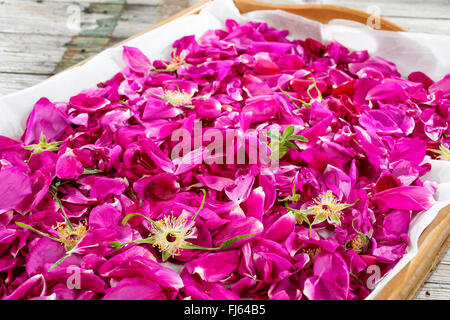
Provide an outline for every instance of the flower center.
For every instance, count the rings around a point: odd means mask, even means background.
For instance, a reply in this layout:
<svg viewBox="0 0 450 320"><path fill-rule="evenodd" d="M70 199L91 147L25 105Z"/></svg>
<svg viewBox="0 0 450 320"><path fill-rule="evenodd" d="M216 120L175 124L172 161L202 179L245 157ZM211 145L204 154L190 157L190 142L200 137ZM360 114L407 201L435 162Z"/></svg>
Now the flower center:
<svg viewBox="0 0 450 320"><path fill-rule="evenodd" d="M55 152L58 151L60 146L62 142L61 141L55 142L48 142L42 132L41 134L39 144L33 144L25 146L23 146L24 149L32 151L33 154L39 154L45 151Z"/></svg>
<svg viewBox="0 0 450 320"><path fill-rule="evenodd" d="M64 246L67 252L68 251L72 250L78 243L87 233L87 228L85 222L81 222L81 223L77 225L73 225L72 228L67 225L63 223L58 223L56 227L56 231L58 232L59 238L61 242Z"/></svg>
<svg viewBox="0 0 450 320"><path fill-rule="evenodd" d="M343 209L347 207L346 204L339 203L331 191L327 191L326 193L321 195L314 200L315 204L312 208L312 212L316 215L321 215L325 216L330 219L335 220L339 220Z"/></svg>
<svg viewBox="0 0 450 320"><path fill-rule="evenodd" d="M355 252L359 253L362 249L364 245L364 240L362 236L358 234L352 239L351 243L352 247L352 248Z"/></svg>
<svg viewBox="0 0 450 320"><path fill-rule="evenodd" d="M166 66L166 71L171 72L172 72L176 71L179 67L185 63L186 56L187 56L189 52L186 50L182 50L180 54L173 57L170 64Z"/></svg>
<svg viewBox="0 0 450 320"><path fill-rule="evenodd" d="M176 237L176 236L170 233L168 234L167 234L166 238L168 242L175 242L177 238Z"/></svg>
<svg viewBox="0 0 450 320"><path fill-rule="evenodd" d="M172 214L171 216L167 216L155 222L150 231L154 240L154 246L158 248L159 250L167 253L173 256L179 255L181 250L186 243L185 239L195 238L194 233L194 229L187 225L186 219L179 217L174 217Z"/></svg>
<svg viewBox="0 0 450 320"><path fill-rule="evenodd" d="M308 247L300 249L300 253L304 253L308 254L311 260L314 260L318 253L322 252L322 248L320 247Z"/></svg>
<svg viewBox="0 0 450 320"><path fill-rule="evenodd" d="M192 99L191 95L187 93L183 90L179 91L179 90L175 91L169 90L165 90L164 96L166 101L173 106L179 106L190 105L192 101Z"/></svg>

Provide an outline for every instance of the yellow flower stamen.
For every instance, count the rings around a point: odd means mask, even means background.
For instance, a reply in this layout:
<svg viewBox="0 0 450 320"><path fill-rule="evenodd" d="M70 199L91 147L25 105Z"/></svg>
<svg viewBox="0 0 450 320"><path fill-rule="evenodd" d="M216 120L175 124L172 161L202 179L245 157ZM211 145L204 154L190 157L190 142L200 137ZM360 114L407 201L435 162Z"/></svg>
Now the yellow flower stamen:
<svg viewBox="0 0 450 320"><path fill-rule="evenodd" d="M85 222L81 222L81 223L77 225L73 225L70 227L64 223L58 223L55 229L58 233L60 241L64 246L67 252L68 251L72 250L78 243L87 233L87 228Z"/></svg>
<svg viewBox="0 0 450 320"><path fill-rule="evenodd" d="M445 146L441 144L440 146L440 150L431 149L427 149L430 151L438 154L440 155L436 158L439 160L444 160L449 161L450 159L450 149L446 148Z"/></svg>
<svg viewBox="0 0 450 320"><path fill-rule="evenodd" d="M195 238L194 233L194 229L187 225L187 220L181 217L175 217L171 215L156 221L154 226L152 226L151 233L154 240L154 246L157 247L160 251L165 252L169 255L174 256L179 255L181 250L186 243L185 239L190 239Z"/></svg>
<svg viewBox="0 0 450 320"><path fill-rule="evenodd" d="M355 252L360 253L364 247L366 243L366 239L362 236L359 234L358 234L352 239L351 244L352 248Z"/></svg>
<svg viewBox="0 0 450 320"><path fill-rule="evenodd" d="M183 90L178 90L174 91L170 90L165 90L164 95L165 100L170 104L173 106L180 106L189 105L192 103L192 99L191 95L187 93Z"/></svg>
<svg viewBox="0 0 450 320"><path fill-rule="evenodd" d="M320 247L308 247L300 249L299 253L304 253L308 254L311 260L314 260L318 253L322 252L322 248Z"/></svg>
<svg viewBox="0 0 450 320"><path fill-rule="evenodd" d="M349 205L344 203L340 203L335 197L331 191L327 191L326 193L321 195L314 200L314 204L311 208L312 213L316 216L323 217L327 219L333 221L339 221L342 214L342 210L348 207Z"/></svg>
<svg viewBox="0 0 450 320"><path fill-rule="evenodd" d="M170 64L166 66L165 72L166 71L171 72L175 72L179 67L185 63L186 55L187 57L188 52L187 50L183 50L179 55L174 55L174 57L172 59Z"/></svg>

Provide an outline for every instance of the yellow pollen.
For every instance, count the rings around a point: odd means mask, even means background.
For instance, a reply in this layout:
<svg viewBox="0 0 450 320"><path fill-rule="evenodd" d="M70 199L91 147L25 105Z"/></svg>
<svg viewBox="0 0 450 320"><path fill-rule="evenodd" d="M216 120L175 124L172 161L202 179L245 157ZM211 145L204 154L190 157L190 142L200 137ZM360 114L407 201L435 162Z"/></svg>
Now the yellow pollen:
<svg viewBox="0 0 450 320"><path fill-rule="evenodd" d="M174 217L173 215L167 216L155 222L156 226L152 226L151 233L154 240L154 246L158 248L159 250L167 253L173 256L179 255L181 250L186 243L185 239L195 238L194 234L194 230L192 227L186 226L187 220L181 217Z"/></svg>
<svg viewBox="0 0 450 320"><path fill-rule="evenodd" d="M78 243L87 233L87 228L85 222L81 222L80 224L76 225L72 225L73 229L72 229L64 223L58 223L56 227L56 231L58 232L60 241L64 246L67 252L68 251L72 250Z"/></svg>
<svg viewBox="0 0 450 320"><path fill-rule="evenodd" d="M362 249L364 245L364 239L360 236L362 235L357 234L352 240L351 242L352 248L355 252L359 253Z"/></svg>
<svg viewBox="0 0 450 320"><path fill-rule="evenodd" d="M322 252L322 248L320 247L306 247L308 248L304 248L300 249L300 253L305 253L309 255L311 259L314 259L316 257L318 253Z"/></svg>
<svg viewBox="0 0 450 320"><path fill-rule="evenodd" d="M174 57L169 65L167 65L166 70L166 71L173 72L177 70L185 61L183 56L179 55L181 56L176 56Z"/></svg>
<svg viewBox="0 0 450 320"><path fill-rule="evenodd" d="M165 90L164 96L167 102L173 106L179 106L190 105L192 99L191 95L187 93L183 90L179 91Z"/></svg>
<svg viewBox="0 0 450 320"><path fill-rule="evenodd" d="M346 206L346 204L339 203L331 191L327 191L326 193L321 195L314 200L314 205L312 208L312 212L316 215L320 215L329 218L334 218L337 220L341 217L342 211Z"/></svg>

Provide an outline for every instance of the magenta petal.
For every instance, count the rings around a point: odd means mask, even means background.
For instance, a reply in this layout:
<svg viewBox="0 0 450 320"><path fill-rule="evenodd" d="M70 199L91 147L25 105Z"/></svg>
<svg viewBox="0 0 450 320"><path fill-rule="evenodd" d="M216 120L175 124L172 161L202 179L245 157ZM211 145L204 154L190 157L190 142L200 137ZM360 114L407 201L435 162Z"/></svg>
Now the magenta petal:
<svg viewBox="0 0 450 320"><path fill-rule="evenodd" d="M80 183L85 185L89 188L90 192L90 196L97 199L104 198L110 194L120 195L124 192L127 187L127 183L124 179L120 178L111 178L103 176L99 176L91 175L92 176L83 177L79 179Z"/></svg>
<svg viewBox="0 0 450 320"><path fill-rule="evenodd" d="M123 46L123 52L122 56L123 60L130 69L138 73L144 73L148 72L151 66L151 61L137 48L125 46Z"/></svg>
<svg viewBox="0 0 450 320"><path fill-rule="evenodd" d="M306 280L304 286L304 293L310 300L345 300L349 292L349 272L346 264L343 258L336 254L319 253L314 263L314 276Z"/></svg>
<svg viewBox="0 0 450 320"><path fill-rule="evenodd" d="M104 108L105 107L110 104L110 101L101 97L88 95L88 94L83 93L78 95L71 98L70 99L70 105L77 109L81 111L88 112L94 112Z"/></svg>
<svg viewBox="0 0 450 320"><path fill-rule="evenodd" d="M234 250L225 252L213 253L189 262L185 266L188 272L192 274L198 274L202 280L210 282L215 282L220 281L225 279L237 268L239 260L239 252Z"/></svg>
<svg viewBox="0 0 450 320"><path fill-rule="evenodd" d="M136 193L141 199L148 200L150 199L154 201L167 201L173 199L180 190L180 186L176 179L176 176L170 173L162 173L150 177L146 177L138 180L133 184L133 188Z"/></svg>
<svg viewBox="0 0 450 320"><path fill-rule="evenodd" d="M226 225L214 238L214 245L219 246L225 241L232 238L242 235L257 234L262 232L264 228L262 222L253 217L247 217L247 218L236 220L234 220ZM241 242L246 240L246 238L235 243L235 245Z"/></svg>
<svg viewBox="0 0 450 320"><path fill-rule="evenodd" d="M18 287L9 295L2 298L2 300L14 300L25 299L27 298L27 294L30 290L31 288L36 287L40 291L41 295L45 294L45 279L43 275L42 274L38 274L32 277L31 277L24 282Z"/></svg>
<svg viewBox="0 0 450 320"><path fill-rule="evenodd" d="M43 237L33 248L30 253L28 257L26 266L28 275L32 275L38 273L42 273L50 266L60 259L65 255L65 250L62 244L56 241L46 237Z"/></svg>
<svg viewBox="0 0 450 320"><path fill-rule="evenodd" d="M101 299L106 300L165 300L166 297L161 288L152 281L144 280L136 278L122 279L116 286L107 291L106 295Z"/></svg>
<svg viewBox="0 0 450 320"><path fill-rule="evenodd" d="M376 193L373 198L383 203L386 207L391 209L406 210L426 210L430 208L436 200L433 197L433 193L428 189L424 187L416 186L401 186Z"/></svg>
<svg viewBox="0 0 450 320"><path fill-rule="evenodd" d="M431 93L436 93L434 94L440 93L446 99L450 99L450 74L447 74L444 78L436 82L429 87L430 94Z"/></svg>
<svg viewBox="0 0 450 320"><path fill-rule="evenodd" d="M26 145L38 143L42 133L46 137L47 141L53 141L59 138L70 123L66 115L55 107L56 106L46 98L42 98L37 102L29 116L26 125L26 130L23 137L23 140Z"/></svg>
<svg viewBox="0 0 450 320"><path fill-rule="evenodd" d="M372 254L380 261L383 263L390 263L394 262L398 260L405 254L407 245L405 243L401 243L397 245L387 246L379 246L373 250Z"/></svg>
<svg viewBox="0 0 450 320"><path fill-rule="evenodd" d="M264 235L264 238L277 242L281 242L285 240L294 230L296 222L295 218L292 212L288 212L273 223L266 231Z"/></svg>
<svg viewBox="0 0 450 320"><path fill-rule="evenodd" d="M73 153L74 152L67 152L58 158L56 165L56 175L61 179L69 179L74 180L81 176L84 171L83 165Z"/></svg>
<svg viewBox="0 0 450 320"><path fill-rule="evenodd" d="M380 110L371 110L363 112L359 120L361 125L368 129L372 130L379 133L386 134L401 133L402 131L394 120L387 113Z"/></svg>
<svg viewBox="0 0 450 320"><path fill-rule="evenodd" d="M224 190L229 199L233 201L239 202L247 199L251 191L251 189L254 183L255 177L251 174L242 175L237 177L232 184L227 185Z"/></svg>
<svg viewBox="0 0 450 320"><path fill-rule="evenodd" d="M411 214L406 211L393 211L384 217L383 223L383 227L386 234L390 234L399 236L403 234L407 234L409 227L411 218Z"/></svg>
<svg viewBox="0 0 450 320"><path fill-rule="evenodd" d="M401 86L401 85L394 81L385 81L380 84L369 90L366 99L373 100L383 100L387 102L403 102L407 97L405 90Z"/></svg>
<svg viewBox="0 0 450 320"><path fill-rule="evenodd" d="M9 210L14 208L30 194L32 193L31 182L29 176L24 173L17 167L13 167L5 170L0 170L0 195L1 193L0 201L0 210Z"/></svg>
<svg viewBox="0 0 450 320"><path fill-rule="evenodd" d="M213 98L210 98L206 100L195 100L194 103L195 110L197 114L201 117L210 118L216 118L220 115L222 107L221 103L217 100Z"/></svg>
<svg viewBox="0 0 450 320"><path fill-rule="evenodd" d="M253 190L252 191L247 199L244 204L246 207L246 215L249 217L253 217L261 221L262 221L264 212L265 195L264 191L262 187L258 187Z"/></svg>
<svg viewBox="0 0 450 320"><path fill-rule="evenodd" d="M221 191L228 185L234 182L232 181L234 180L224 177L216 176L204 174L200 175L199 174L196 178L203 184L207 187L217 191Z"/></svg>

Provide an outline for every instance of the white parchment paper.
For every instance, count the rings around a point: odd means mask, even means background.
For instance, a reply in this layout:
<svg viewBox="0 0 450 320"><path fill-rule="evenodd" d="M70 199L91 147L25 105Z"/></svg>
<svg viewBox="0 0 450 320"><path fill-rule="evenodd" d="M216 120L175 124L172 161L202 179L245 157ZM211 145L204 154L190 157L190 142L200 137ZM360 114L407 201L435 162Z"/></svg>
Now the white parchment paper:
<svg viewBox="0 0 450 320"><path fill-rule="evenodd" d="M435 81L450 73L450 60L448 56L450 49L450 36L414 33L402 33L372 30L368 28L355 28L336 25L325 25L279 10L256 11L241 15L231 0L215 0L204 7L198 15L185 16L178 19L127 42L126 45L139 48L151 59L169 58L172 42L181 37L192 34L199 36L209 29L224 27L225 19L233 19L241 23L248 21L263 21L276 28L289 30L291 38L303 39L310 37L326 43L335 39L352 50L368 50L371 55L377 55L396 63L400 73L405 76L414 71L422 71ZM43 96L54 102L67 101L82 90L91 87L110 78L124 67L121 58L122 46L105 50L82 66L69 69L50 78L35 86L16 93L0 97L0 134L16 139L21 137L25 129L26 120L34 105ZM432 171L422 178L438 182L439 186L435 204L430 210L418 214L411 222L409 233L410 241L407 252L392 270L379 281L374 290L366 299L371 299L416 255L418 238L426 227L430 224L440 210L450 203L450 162L429 160L432 164Z"/></svg>

